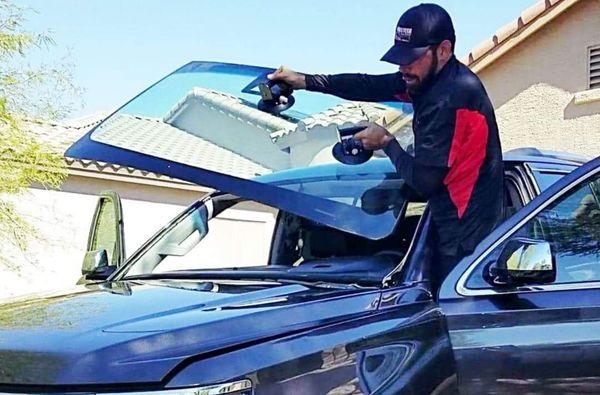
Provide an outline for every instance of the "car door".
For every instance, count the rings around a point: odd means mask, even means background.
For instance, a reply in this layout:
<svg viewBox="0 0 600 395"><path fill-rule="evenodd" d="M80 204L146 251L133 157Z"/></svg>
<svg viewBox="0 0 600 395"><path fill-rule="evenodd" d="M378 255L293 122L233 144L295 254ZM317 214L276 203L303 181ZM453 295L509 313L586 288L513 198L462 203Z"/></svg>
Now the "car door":
<svg viewBox="0 0 600 395"><path fill-rule="evenodd" d="M512 217L481 243L475 252L460 263L444 282L440 294L440 303L446 318L457 367L461 393L567 393L600 392L600 252L600 158L597 158L560 180ZM504 247L508 242L524 238L549 245L556 268L555 278L545 283L501 287L490 285L485 279L487 270L499 260Z"/></svg>

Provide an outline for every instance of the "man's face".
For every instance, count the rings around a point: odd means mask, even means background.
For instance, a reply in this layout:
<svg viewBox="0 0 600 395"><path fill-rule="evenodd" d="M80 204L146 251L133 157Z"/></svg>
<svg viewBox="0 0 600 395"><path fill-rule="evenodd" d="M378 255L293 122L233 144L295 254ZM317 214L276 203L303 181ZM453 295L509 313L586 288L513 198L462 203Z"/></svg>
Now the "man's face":
<svg viewBox="0 0 600 395"><path fill-rule="evenodd" d="M435 48L430 47L425 54L413 62L407 65L399 66L399 70L403 75L403 79L406 83L407 89L410 93L418 92L419 88L426 82L435 75L438 63L436 54L435 53Z"/></svg>

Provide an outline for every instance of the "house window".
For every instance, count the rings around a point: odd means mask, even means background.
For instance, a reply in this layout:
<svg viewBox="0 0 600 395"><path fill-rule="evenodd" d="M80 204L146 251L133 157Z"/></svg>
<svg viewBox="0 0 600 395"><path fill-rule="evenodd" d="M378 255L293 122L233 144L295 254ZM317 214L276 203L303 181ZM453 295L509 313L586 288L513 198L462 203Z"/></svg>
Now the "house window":
<svg viewBox="0 0 600 395"><path fill-rule="evenodd" d="M588 48L588 61L589 59L588 68L588 73L589 89L593 89L600 88L600 45L596 45Z"/></svg>

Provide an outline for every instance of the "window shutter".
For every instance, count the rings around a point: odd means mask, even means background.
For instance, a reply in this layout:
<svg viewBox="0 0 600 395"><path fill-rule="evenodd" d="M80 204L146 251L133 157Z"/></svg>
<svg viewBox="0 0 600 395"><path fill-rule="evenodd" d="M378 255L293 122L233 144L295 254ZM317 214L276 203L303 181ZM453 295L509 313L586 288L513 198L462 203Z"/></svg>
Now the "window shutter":
<svg viewBox="0 0 600 395"><path fill-rule="evenodd" d="M589 88L592 89L600 88L600 45L592 47L589 48L589 68L588 66L589 74Z"/></svg>

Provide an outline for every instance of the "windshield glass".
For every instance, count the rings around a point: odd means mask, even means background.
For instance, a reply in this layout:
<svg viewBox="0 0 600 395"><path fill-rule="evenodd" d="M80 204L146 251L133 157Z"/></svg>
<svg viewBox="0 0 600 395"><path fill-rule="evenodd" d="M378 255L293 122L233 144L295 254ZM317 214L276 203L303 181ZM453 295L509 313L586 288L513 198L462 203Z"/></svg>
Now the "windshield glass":
<svg viewBox="0 0 600 395"><path fill-rule="evenodd" d="M339 141L338 127L356 126L369 122L382 122L408 150L413 140L411 123L412 106L400 103L381 103L349 102L333 96L307 91L294 91L294 105L281 113L275 113L260 106L261 97L258 85L272 69L259 67L208 62L191 62L147 89L98 126L67 151L66 155L81 159L91 159L163 174L263 202L345 231L371 238L385 237L391 232L397 219L393 210L385 213L364 205L364 201L388 188L397 188L401 181L394 177L395 169L389 164L376 164L379 175L364 177L362 187L352 190L352 196L336 196L332 188L334 184L346 182L345 176L369 173L381 152L375 153L374 158L365 164L357 166L341 165L333 159L332 148ZM275 174L294 174L317 167L326 169L328 179L317 184L307 181L300 184L289 183ZM255 179L258 183L244 183L247 179ZM399 198L392 194L385 199ZM377 191L362 195L373 188Z"/></svg>
<svg viewBox="0 0 600 395"><path fill-rule="evenodd" d="M232 197L231 207L210 218L208 209L203 203L197 203L172 222L164 233L149 246L144 251L127 272L128 276L183 270L210 269L242 267L258 267L267 265L269 250L269 236L272 235L278 210L258 203L238 202ZM235 234L243 243L235 243L231 236Z"/></svg>
<svg viewBox="0 0 600 395"><path fill-rule="evenodd" d="M378 283L399 264L409 248L409 244L424 207L424 203L411 203L410 209L402 211L399 225L389 237L375 241L334 229L304 218L255 202L244 200L234 196L221 194L206 202L198 202L177 218L160 234L131 258L130 263L119 275L119 279L154 279L225 278L243 280L260 279L318 281L364 283ZM336 192L336 199L353 198L352 193L364 180L349 180L347 196ZM327 189L328 180L315 181L307 182L310 187ZM288 188L299 188L303 183L287 183ZM398 210L391 206L370 209L389 210Z"/></svg>
<svg viewBox="0 0 600 395"><path fill-rule="evenodd" d="M163 118L175 108L182 106L181 100L186 98L190 94L198 96L209 96L212 92L214 97L235 98L244 105L256 109L260 97L258 87L244 89L259 77L274 70L273 69L257 67L208 62L191 62L160 81L156 84L123 107L119 112L127 114L155 118ZM290 119L296 122L313 114L326 110L342 103L342 99L327 95L318 95L305 91L299 91L294 93L297 103L281 117Z"/></svg>

